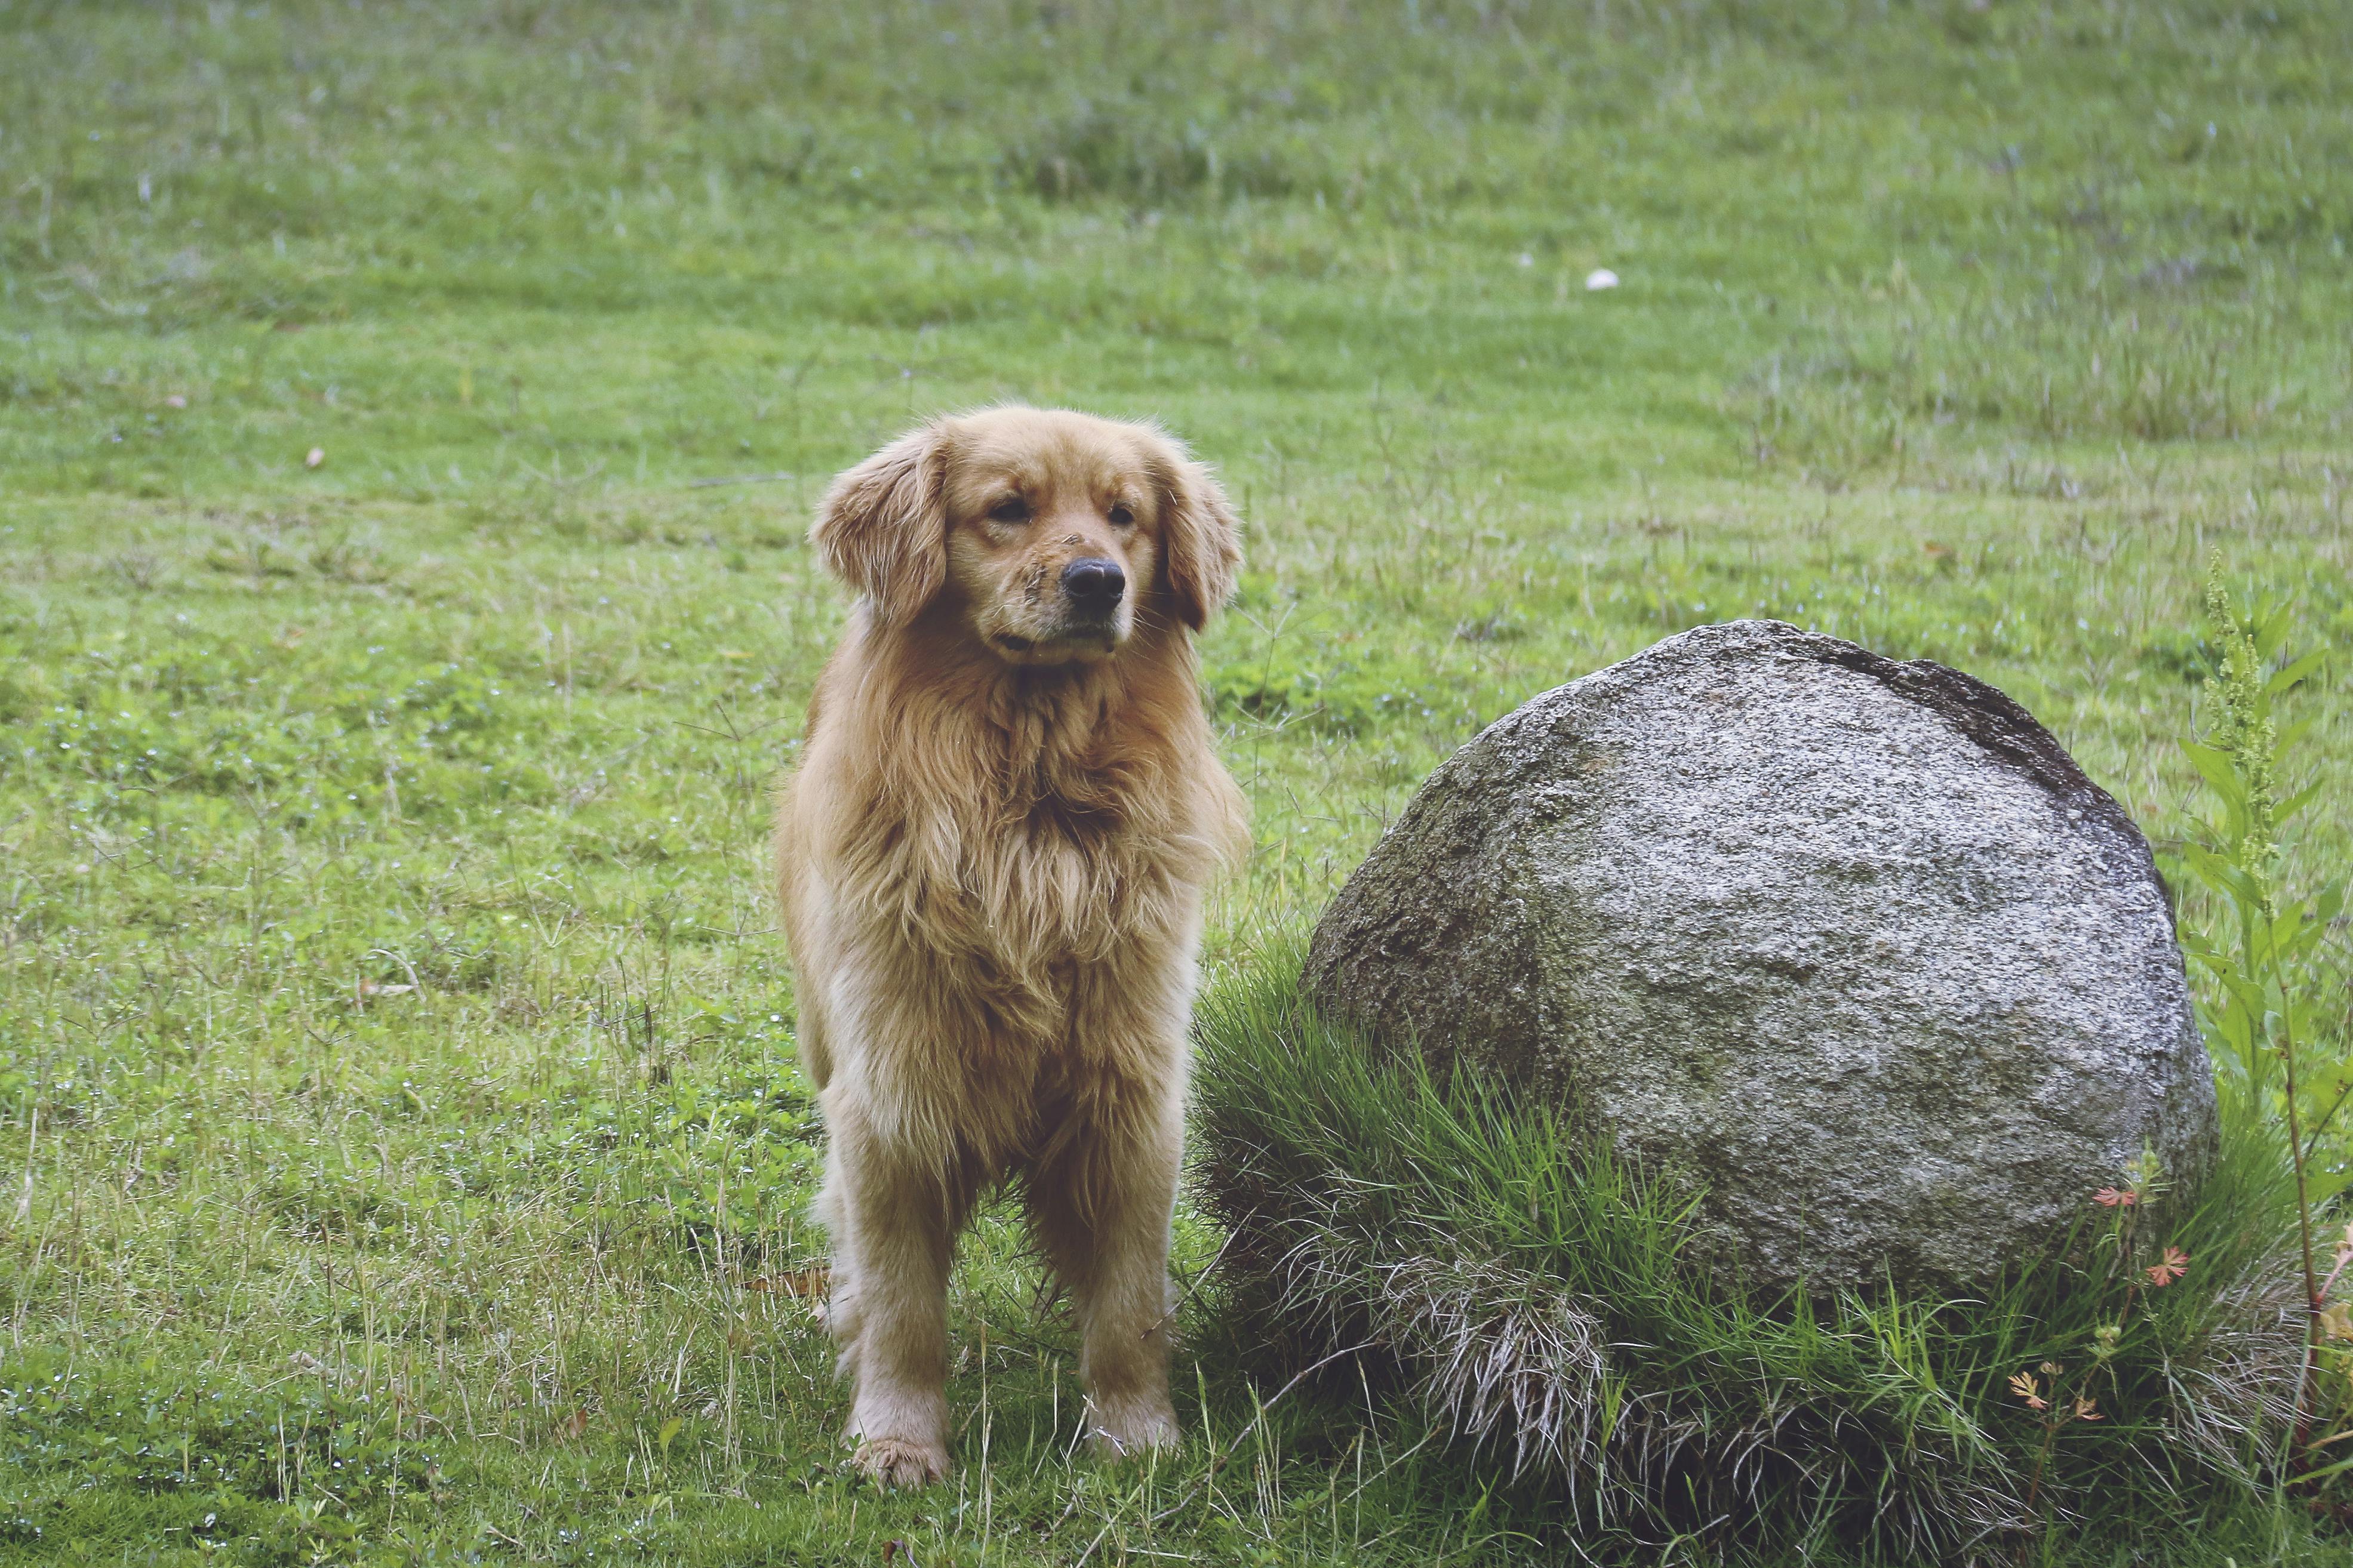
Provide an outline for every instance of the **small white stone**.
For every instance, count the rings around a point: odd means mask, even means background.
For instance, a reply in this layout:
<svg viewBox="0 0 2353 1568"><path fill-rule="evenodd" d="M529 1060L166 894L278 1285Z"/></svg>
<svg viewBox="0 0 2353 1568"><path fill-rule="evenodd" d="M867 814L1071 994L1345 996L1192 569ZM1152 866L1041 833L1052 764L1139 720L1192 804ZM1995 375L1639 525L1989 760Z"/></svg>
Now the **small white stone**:
<svg viewBox="0 0 2353 1568"><path fill-rule="evenodd" d="M1609 268L1600 268L1589 272L1585 280L1585 287L1588 291L1597 291L1617 288L1620 283L1619 276Z"/></svg>

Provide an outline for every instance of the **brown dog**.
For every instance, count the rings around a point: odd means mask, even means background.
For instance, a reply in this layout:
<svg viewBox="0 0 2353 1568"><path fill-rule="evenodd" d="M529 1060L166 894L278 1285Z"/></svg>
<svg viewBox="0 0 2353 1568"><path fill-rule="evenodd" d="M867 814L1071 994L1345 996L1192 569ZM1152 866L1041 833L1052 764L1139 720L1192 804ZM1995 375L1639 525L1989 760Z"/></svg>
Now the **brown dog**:
<svg viewBox="0 0 2353 1568"><path fill-rule="evenodd" d="M826 563L862 596L811 701L805 759L779 803L776 853L786 930L797 967L801 1049L823 1105L831 1143L819 1209L835 1251L828 1321L855 1392L849 1427L862 1468L892 1485L934 1480L946 1470L945 1289L955 1237L978 1194L1008 1174L1021 1180L1036 1239L1075 1305L1092 1443L1111 1454L1173 1442L1176 1429L1166 1384L1167 1253L1180 1152L1187 1030L1206 883L1247 844L1243 801L1212 752L1190 638L1229 593L1239 562L1234 515L1210 474L1157 430L1066 412L1005 407L925 424L836 479L811 535Z"/></svg>

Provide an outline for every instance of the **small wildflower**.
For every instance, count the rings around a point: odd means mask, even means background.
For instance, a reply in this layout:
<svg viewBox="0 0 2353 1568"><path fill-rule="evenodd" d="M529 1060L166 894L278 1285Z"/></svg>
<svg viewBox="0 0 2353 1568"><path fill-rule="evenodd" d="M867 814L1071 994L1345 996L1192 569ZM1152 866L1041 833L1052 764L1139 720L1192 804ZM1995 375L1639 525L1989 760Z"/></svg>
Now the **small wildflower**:
<svg viewBox="0 0 2353 1568"><path fill-rule="evenodd" d="M2055 1379L2063 1374L2064 1369L2059 1364L2051 1361L2045 1361L2040 1364L2039 1370L2043 1373Z"/></svg>
<svg viewBox="0 0 2353 1568"><path fill-rule="evenodd" d="M2163 1287L2172 1283L2185 1273L2189 1258L2179 1247L2167 1247L2160 1262L2147 1267L2145 1271L2153 1287Z"/></svg>
<svg viewBox="0 0 2353 1568"><path fill-rule="evenodd" d="M2074 1402L2073 1413L2073 1419L2084 1421L2095 1421L2103 1419L2096 1406L2096 1400L2084 1395L2078 1395Z"/></svg>
<svg viewBox="0 0 2353 1568"><path fill-rule="evenodd" d="M2047 1403L2042 1396L2037 1380L2027 1373L2011 1374L2009 1381L2011 1391L2032 1410L2040 1413L2047 1408Z"/></svg>
<svg viewBox="0 0 2353 1568"><path fill-rule="evenodd" d="M2105 1207L2132 1206L2138 1202L2137 1194L2132 1191L2111 1187L2105 1187L2094 1194L2092 1201Z"/></svg>

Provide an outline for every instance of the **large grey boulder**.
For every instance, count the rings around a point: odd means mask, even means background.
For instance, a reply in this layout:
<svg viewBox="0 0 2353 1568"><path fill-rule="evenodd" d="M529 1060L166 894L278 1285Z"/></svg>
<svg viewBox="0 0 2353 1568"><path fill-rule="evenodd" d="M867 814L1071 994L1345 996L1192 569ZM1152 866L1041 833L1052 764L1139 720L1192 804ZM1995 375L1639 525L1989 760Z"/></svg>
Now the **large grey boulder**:
<svg viewBox="0 0 2353 1568"><path fill-rule="evenodd" d="M1704 1194L1696 1251L1758 1286L1968 1288L2035 1252L2147 1146L2184 1194L2212 1163L2218 1134L2211 1073L2194 1020L2169 909L2143 835L2027 712L1994 688L1934 663L1896 661L1773 621L1703 626L1537 698L1489 727L1439 768L1332 903L1314 933L1304 977L1312 999L1387 1045L1477 1062L1556 1102L1649 1173Z"/></svg>

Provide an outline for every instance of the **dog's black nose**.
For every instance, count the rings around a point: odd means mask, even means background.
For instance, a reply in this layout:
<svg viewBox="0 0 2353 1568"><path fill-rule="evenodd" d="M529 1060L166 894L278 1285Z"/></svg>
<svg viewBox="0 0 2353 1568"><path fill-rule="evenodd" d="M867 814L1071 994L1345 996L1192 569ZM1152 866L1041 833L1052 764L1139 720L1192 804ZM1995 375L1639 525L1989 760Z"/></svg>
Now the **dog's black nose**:
<svg viewBox="0 0 2353 1568"><path fill-rule="evenodd" d="M1060 578L1064 591L1076 607L1103 613L1118 604L1124 591L1125 578L1120 564L1103 558L1082 558L1066 564Z"/></svg>

